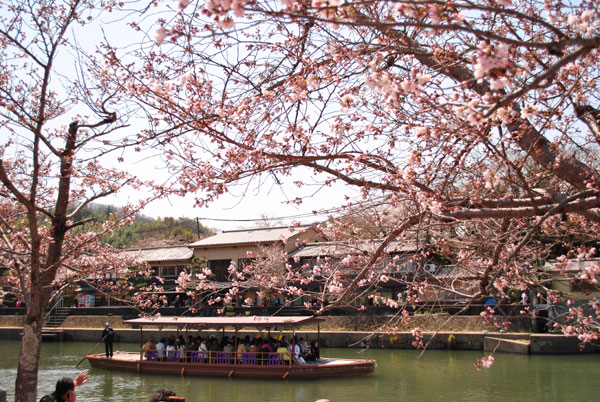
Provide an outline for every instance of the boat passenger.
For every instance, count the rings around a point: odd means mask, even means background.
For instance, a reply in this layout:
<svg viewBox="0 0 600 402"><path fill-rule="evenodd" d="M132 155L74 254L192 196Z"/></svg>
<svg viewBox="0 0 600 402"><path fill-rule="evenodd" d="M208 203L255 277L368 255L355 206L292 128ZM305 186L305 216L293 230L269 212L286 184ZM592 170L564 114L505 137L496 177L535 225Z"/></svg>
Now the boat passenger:
<svg viewBox="0 0 600 402"><path fill-rule="evenodd" d="M207 346L208 346L208 350L212 352L215 351L221 351L221 349L217 340L214 336L211 336L211 337Z"/></svg>
<svg viewBox="0 0 600 402"><path fill-rule="evenodd" d="M232 341L228 341L226 345L223 347L223 351L228 352L233 352L235 351L234 346L231 342Z"/></svg>
<svg viewBox="0 0 600 402"><path fill-rule="evenodd" d="M194 337L190 335L188 335L186 343L184 346L187 352L186 353L188 360L191 358L191 351L195 351L198 350L199 345L196 341Z"/></svg>
<svg viewBox="0 0 600 402"><path fill-rule="evenodd" d="M168 351L175 351L176 349L175 344L173 339L169 338L168 337L166 349Z"/></svg>
<svg viewBox="0 0 600 402"><path fill-rule="evenodd" d="M301 352L300 347L297 342L297 339L295 339L294 344L289 346L289 349L291 352L293 347L293 356L295 361L301 364L305 364L306 363L305 359L301 356Z"/></svg>
<svg viewBox="0 0 600 402"><path fill-rule="evenodd" d="M229 340L228 336L223 336L219 345L221 350L224 350L224 348L229 341Z"/></svg>
<svg viewBox="0 0 600 402"><path fill-rule="evenodd" d="M318 342L314 341L312 341L306 358L307 361L316 361L320 359L320 353L318 345Z"/></svg>
<svg viewBox="0 0 600 402"><path fill-rule="evenodd" d="M208 352L208 349L206 339L202 338L200 344L198 348L198 351Z"/></svg>
<svg viewBox="0 0 600 402"><path fill-rule="evenodd" d="M261 362L261 364L265 364L268 360L268 354L273 352L273 348L272 348L270 343L266 340L260 345L259 349L259 353L258 355Z"/></svg>
<svg viewBox="0 0 600 402"><path fill-rule="evenodd" d="M165 356L166 345L165 344L165 338L161 338L156 346L156 350L158 351L158 358L159 360L163 360Z"/></svg>
<svg viewBox="0 0 600 402"><path fill-rule="evenodd" d="M261 344L259 348L259 352L269 352L267 353L273 352L273 349L271 345L268 341L265 341L265 342Z"/></svg>
<svg viewBox="0 0 600 402"><path fill-rule="evenodd" d="M244 354L247 350L247 346L245 342L245 339L241 339L243 340L240 340L237 347L236 354L238 360L241 361L241 358L243 352Z"/></svg>
<svg viewBox="0 0 600 402"><path fill-rule="evenodd" d="M142 346L142 350L144 353L148 351L148 350L152 350L156 349L156 346L154 342L153 343L153 338L149 338L146 343Z"/></svg>
<svg viewBox="0 0 600 402"><path fill-rule="evenodd" d="M287 340L283 340L278 342L278 347L276 351L278 353L282 354L283 359L289 364L290 356L290 352L288 349Z"/></svg>
<svg viewBox="0 0 600 402"><path fill-rule="evenodd" d="M255 353L259 352L258 351L257 341L258 340L255 339L251 340L250 344L248 347L248 352Z"/></svg>
<svg viewBox="0 0 600 402"><path fill-rule="evenodd" d="M301 356L304 357L307 355L308 351L308 344L304 338L302 337L300 337L298 343L298 344L300 348Z"/></svg>

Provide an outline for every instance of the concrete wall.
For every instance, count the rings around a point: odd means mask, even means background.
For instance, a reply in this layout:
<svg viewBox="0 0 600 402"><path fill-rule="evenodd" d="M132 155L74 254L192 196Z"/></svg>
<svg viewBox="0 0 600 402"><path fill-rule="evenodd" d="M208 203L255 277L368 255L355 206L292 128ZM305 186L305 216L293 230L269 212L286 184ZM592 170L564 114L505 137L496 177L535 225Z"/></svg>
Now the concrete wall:
<svg viewBox="0 0 600 402"><path fill-rule="evenodd" d="M600 345L595 345L588 344L581 350L581 342L575 337L569 337L559 334L532 334L530 349L532 354L566 354L589 353L596 353L600 352Z"/></svg>
<svg viewBox="0 0 600 402"><path fill-rule="evenodd" d="M581 351L577 338L554 334L498 334L486 335L481 332L464 332L460 333L444 332L436 333L423 333L423 343L431 350L469 350L478 351L492 351L499 341L503 346L498 348L495 352L525 353L528 344L530 354L567 354L596 353L600 352L600 346L594 346L588 345ZM320 339L322 347L351 348L360 348L364 347L392 349L414 349L414 336L409 332L403 332L395 334L365 332L335 331L297 331L296 335L310 341ZM157 341L162 337L179 334L176 330L140 329L115 329L116 335L115 342L136 343L152 338ZM62 328L62 337L63 341L99 342L102 329ZM0 328L0 339L9 340L20 340L22 328ZM212 335L221 338L223 331L207 330L205 331L179 331L183 335L198 335L204 337ZM253 338L259 335L263 337L269 336L267 332L250 331L238 331L238 336L243 337L247 335ZM270 336L286 335L289 339L291 331L272 331ZM230 337L234 335L235 331L225 331L226 335Z"/></svg>

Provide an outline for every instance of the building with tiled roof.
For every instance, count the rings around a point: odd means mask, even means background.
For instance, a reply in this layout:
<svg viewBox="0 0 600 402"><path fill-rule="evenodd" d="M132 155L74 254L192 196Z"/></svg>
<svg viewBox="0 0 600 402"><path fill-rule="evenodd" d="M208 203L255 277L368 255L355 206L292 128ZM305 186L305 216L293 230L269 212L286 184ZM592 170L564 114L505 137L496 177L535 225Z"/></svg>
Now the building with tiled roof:
<svg viewBox="0 0 600 402"><path fill-rule="evenodd" d="M219 282L227 281L229 266L233 260L240 268L247 262L249 253L260 255L264 247L281 247L282 251L289 253L304 243L317 241L317 235L314 229L308 226L293 227L279 227L237 230L226 231L204 239L191 244L194 253L194 257L206 260L206 264L215 276L215 280Z"/></svg>
<svg viewBox="0 0 600 402"><path fill-rule="evenodd" d="M150 264L154 263L175 262L190 262L193 257L193 250L187 246L163 246L161 247L139 248L125 250L124 253L136 257L140 260Z"/></svg>
<svg viewBox="0 0 600 402"><path fill-rule="evenodd" d="M189 246L195 249L226 248L232 246L250 246L259 244L264 245L279 243L284 243L288 252L297 248L296 241L298 240L303 241L307 239L314 239L316 236L314 230L308 226L295 227L275 227L224 231L216 235L197 241Z"/></svg>
<svg viewBox="0 0 600 402"><path fill-rule="evenodd" d="M127 259L137 261L141 264L146 264L151 270L153 276L148 283L158 283L163 289L165 294L177 293L175 280L183 270L192 263L193 255L193 250L187 246L176 245L174 246L163 246L143 248L133 248L122 251ZM111 301L107 294L123 296L116 285L121 278L114 276L110 271L105 273L81 282L77 291L76 289L78 305L87 307L111 305Z"/></svg>

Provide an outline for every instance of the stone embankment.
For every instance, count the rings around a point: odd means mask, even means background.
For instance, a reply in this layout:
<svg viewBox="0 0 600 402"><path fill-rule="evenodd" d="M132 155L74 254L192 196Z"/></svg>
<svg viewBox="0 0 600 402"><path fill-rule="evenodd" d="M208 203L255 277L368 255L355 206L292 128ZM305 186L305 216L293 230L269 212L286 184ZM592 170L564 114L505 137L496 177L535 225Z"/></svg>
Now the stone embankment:
<svg viewBox="0 0 600 402"><path fill-rule="evenodd" d="M326 321L318 327L308 327L297 330L296 334L310 340L319 338L323 347L339 347L409 349L414 348L415 337L413 333L417 327L422 336L422 342L430 349L457 350L467 350L532 354L560 354L567 353L600 352L600 347L588 346L581 351L578 339L558 334L540 334L521 331L502 333L491 327L484 326L480 317L470 316L425 315L412 317L409 325L394 327L394 317L325 317ZM150 338L157 340L162 337L181 334L207 336L214 335L220 337L224 332L211 330L177 332L176 328L156 328L132 329L116 316L68 316L60 328L62 340L96 342L107 320L115 330L118 342L138 343ZM0 316L0 339L19 339L22 331L22 316ZM266 332L251 330L238 331L238 336L265 336ZM287 334L289 331L272 330L271 335ZM526 327L526 321L520 322L517 318L517 326ZM234 331L225 331L228 336L234 335Z"/></svg>

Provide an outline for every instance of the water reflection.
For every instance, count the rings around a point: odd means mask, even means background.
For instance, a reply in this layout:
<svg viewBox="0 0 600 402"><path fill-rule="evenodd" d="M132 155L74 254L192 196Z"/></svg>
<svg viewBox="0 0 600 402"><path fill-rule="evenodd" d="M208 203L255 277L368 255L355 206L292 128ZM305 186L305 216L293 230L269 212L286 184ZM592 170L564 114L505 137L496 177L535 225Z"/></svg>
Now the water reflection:
<svg viewBox="0 0 600 402"><path fill-rule="evenodd" d="M427 351L422 357L414 350L371 350L358 354L352 349L324 349L324 356L367 358L377 359L376 374L361 377L315 380L272 380L187 377L129 373L94 369L87 384L77 389L78 401L147 401L157 388L170 388L189 402L234 401L313 402L322 398L329 398L332 402L427 401L569 401L577 402L596 401L600 392L600 355L550 356L497 355L495 364L490 369L477 372L472 363L481 354L474 352L440 351ZM75 377L79 371L75 366L94 344L91 343L43 343L38 390L38 397L53 391L56 381L63 376ZM9 391L9 399L13 398L19 343L12 341L1 341L0 349L0 386ZM115 344L116 350L137 351L137 344ZM79 368L89 367L86 361Z"/></svg>

